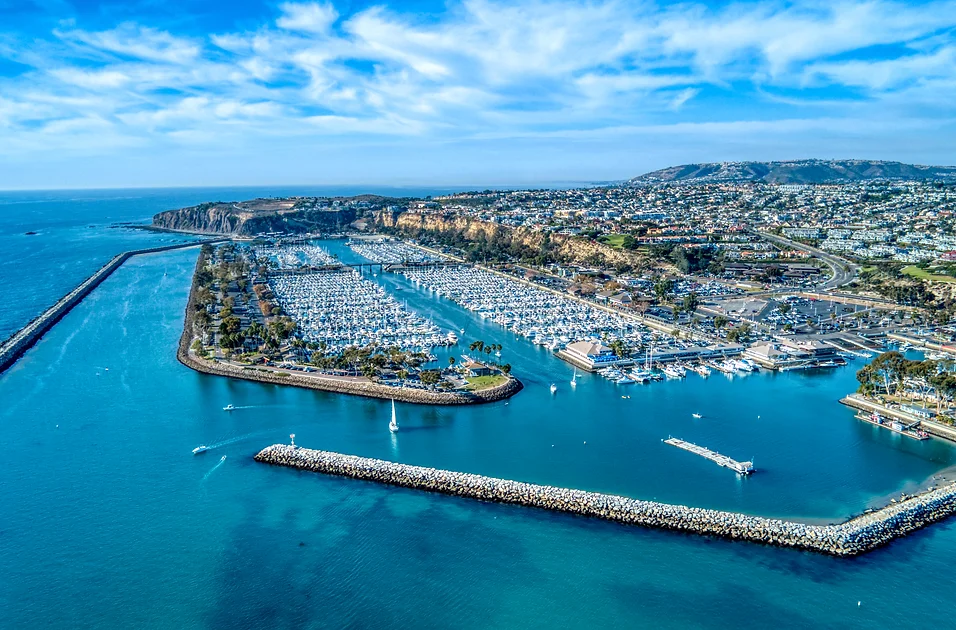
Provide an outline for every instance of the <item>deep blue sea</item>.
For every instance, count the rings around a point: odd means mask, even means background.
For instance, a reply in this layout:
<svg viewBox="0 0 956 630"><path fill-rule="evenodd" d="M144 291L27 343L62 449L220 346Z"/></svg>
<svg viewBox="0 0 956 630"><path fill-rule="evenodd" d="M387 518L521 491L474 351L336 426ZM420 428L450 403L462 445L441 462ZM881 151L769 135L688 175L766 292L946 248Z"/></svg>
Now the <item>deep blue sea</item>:
<svg viewBox="0 0 956 630"><path fill-rule="evenodd" d="M457 409L397 405L402 431L394 437L387 430L389 407L385 402L203 376L178 365L175 355L196 249L133 258L79 305L13 368L0 376L0 429L4 456L0 474L0 628L531 628L950 627L956 588L956 526L949 520L861 558L847 559L642 529L515 507L481 503L264 466L251 461L254 452L293 433L304 446L670 502L819 521L839 520L956 464L956 448L938 440L919 443L857 421L836 400L855 388L854 365L825 373L756 374L620 387L587 374L572 391L570 367L498 327L389 274L373 278L444 327L505 346L503 354L528 387L508 403ZM156 191L0 194L0 240L6 309L0 311L0 329L14 331L119 250L182 237L106 228L112 222L144 219L159 210L206 200L291 192L280 191ZM746 479L660 441L672 434L744 459L754 457L760 472ZM201 442L216 447L201 457L189 452ZM352 259L339 241L328 248Z"/></svg>

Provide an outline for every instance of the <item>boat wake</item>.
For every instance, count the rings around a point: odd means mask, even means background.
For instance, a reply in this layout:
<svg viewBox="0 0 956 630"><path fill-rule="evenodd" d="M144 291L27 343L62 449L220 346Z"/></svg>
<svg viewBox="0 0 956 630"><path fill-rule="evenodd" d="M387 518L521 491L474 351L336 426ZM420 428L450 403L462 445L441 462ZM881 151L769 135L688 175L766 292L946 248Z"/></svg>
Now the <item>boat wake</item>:
<svg viewBox="0 0 956 630"><path fill-rule="evenodd" d="M206 481L225 461L228 458L224 454L219 461L204 475L202 481Z"/></svg>
<svg viewBox="0 0 956 630"><path fill-rule="evenodd" d="M210 444L207 446L207 450L210 450L238 443L249 439L267 434L270 431L259 431L227 439Z"/></svg>

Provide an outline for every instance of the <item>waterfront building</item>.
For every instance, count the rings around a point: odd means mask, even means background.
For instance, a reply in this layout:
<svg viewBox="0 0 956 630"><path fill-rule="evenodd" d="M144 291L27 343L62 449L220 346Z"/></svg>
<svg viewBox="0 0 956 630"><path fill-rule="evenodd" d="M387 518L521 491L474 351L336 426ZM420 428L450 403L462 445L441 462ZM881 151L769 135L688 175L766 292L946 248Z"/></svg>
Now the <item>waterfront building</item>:
<svg viewBox="0 0 956 630"><path fill-rule="evenodd" d="M593 370L615 365L620 362L618 358L614 353L612 349L602 344L585 341L579 341L567 345L563 351L572 361L579 362L589 369Z"/></svg>

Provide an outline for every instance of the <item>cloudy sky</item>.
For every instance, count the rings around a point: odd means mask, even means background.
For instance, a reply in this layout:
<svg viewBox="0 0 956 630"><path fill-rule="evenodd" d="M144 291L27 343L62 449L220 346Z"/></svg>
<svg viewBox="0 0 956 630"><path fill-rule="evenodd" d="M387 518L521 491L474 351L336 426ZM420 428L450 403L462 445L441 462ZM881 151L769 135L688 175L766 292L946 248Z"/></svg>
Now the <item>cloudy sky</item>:
<svg viewBox="0 0 956 630"><path fill-rule="evenodd" d="M162 0L116 3L55 0L0 0L0 188L34 188L265 184L521 185L621 179L675 163L724 160L853 157L945 164L956 163L956 2L849 1L652 3L638 0L428 1L277 2Z"/></svg>

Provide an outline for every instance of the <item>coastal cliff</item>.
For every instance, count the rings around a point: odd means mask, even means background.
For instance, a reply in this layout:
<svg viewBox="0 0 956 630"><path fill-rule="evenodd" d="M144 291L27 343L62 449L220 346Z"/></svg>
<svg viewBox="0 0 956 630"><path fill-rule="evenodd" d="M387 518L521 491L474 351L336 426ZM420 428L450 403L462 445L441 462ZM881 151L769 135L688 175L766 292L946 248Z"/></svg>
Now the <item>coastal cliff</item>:
<svg viewBox="0 0 956 630"><path fill-rule="evenodd" d="M427 213L411 211L400 212L382 211L376 214L377 223L381 227L407 237L418 238L429 236L442 238L457 237L469 242L485 242L500 243L507 247L523 248L531 252L547 251L556 260L577 264L592 265L627 266L631 268L642 268L649 263L641 253L622 250L582 237L542 232L521 227L515 228L456 214Z"/></svg>
<svg viewBox="0 0 956 630"><path fill-rule="evenodd" d="M369 195L347 198L323 198L301 197L273 199L257 199L239 202L209 202L179 209L161 212L153 216L152 227L159 229L199 233L247 236L270 232L299 233L342 230L363 213L393 206L401 200Z"/></svg>

